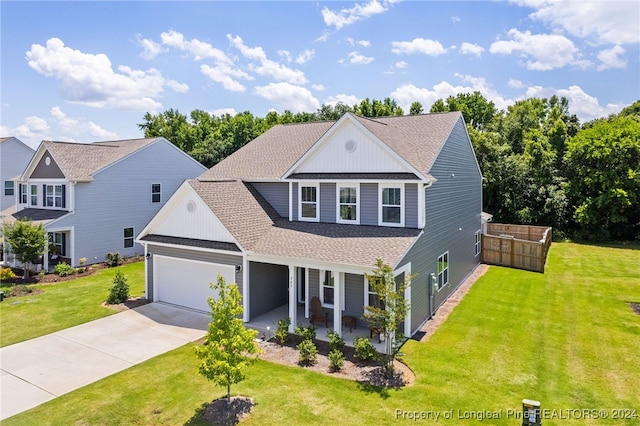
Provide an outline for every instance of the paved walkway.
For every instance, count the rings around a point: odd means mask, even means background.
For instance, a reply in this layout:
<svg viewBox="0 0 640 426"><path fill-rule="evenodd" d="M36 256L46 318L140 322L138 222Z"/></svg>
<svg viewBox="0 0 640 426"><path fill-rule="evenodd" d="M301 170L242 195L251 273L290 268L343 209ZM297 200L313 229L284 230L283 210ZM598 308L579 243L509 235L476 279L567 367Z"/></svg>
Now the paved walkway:
<svg viewBox="0 0 640 426"><path fill-rule="evenodd" d="M199 339L205 335L210 319L209 315L158 303L152 303L137 308L27 341L0 348L0 420L13 416L62 395L188 343Z"/></svg>

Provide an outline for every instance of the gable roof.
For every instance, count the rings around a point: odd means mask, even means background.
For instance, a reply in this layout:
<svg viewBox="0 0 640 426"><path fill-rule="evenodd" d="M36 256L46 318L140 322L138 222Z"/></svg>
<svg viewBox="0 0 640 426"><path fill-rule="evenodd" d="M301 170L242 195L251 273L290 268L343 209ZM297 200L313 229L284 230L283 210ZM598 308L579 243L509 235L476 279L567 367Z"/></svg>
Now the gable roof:
<svg viewBox="0 0 640 426"><path fill-rule="evenodd" d="M15 137L11 136L9 137L0 137L0 145L1 145L6 142L13 140L20 144L24 147L28 149L29 151L34 152L35 150L31 147L23 142L19 139Z"/></svg>
<svg viewBox="0 0 640 426"><path fill-rule="evenodd" d="M276 125L201 175L198 179L202 181L227 179L258 180L280 180L286 172L310 150L338 121L332 121ZM447 112L416 115L370 118L363 117L350 113L346 113L375 136L412 167L420 172L423 176L427 176L441 149L455 125L462 117L461 112Z"/></svg>
<svg viewBox="0 0 640 426"><path fill-rule="evenodd" d="M192 180L188 182L237 241L244 250L255 254L353 265L361 267L371 267L379 257L391 265L396 265L422 232L418 229L290 221L280 216L252 185L238 180L228 181L209 181Z"/></svg>
<svg viewBox="0 0 640 426"><path fill-rule="evenodd" d="M42 141L37 153L31 163L36 164L45 151L49 153L69 181L90 181L95 173L162 138L145 138L139 139L86 143L79 143L52 141ZM31 169L31 164L26 169Z"/></svg>

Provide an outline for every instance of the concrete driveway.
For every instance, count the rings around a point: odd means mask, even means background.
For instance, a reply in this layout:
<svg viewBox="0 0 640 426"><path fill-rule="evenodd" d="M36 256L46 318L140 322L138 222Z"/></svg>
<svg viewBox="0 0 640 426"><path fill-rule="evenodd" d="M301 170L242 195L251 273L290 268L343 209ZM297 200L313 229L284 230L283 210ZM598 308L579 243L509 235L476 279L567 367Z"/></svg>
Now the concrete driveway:
<svg viewBox="0 0 640 426"><path fill-rule="evenodd" d="M54 398L118 372L156 356L201 338L205 335L210 319L209 315L158 303L151 303L135 309L122 312L107 317L27 341L0 348L0 421L32 408Z"/></svg>

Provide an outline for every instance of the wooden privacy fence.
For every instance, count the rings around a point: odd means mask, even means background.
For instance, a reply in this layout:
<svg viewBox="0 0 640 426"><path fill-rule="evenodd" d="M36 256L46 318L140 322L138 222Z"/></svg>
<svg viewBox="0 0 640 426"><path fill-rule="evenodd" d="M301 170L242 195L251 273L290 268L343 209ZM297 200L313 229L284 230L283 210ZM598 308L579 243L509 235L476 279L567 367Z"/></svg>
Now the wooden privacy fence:
<svg viewBox="0 0 640 426"><path fill-rule="evenodd" d="M551 227L487 223L487 233L482 235L482 263L498 265L544 273L547 254L552 240L552 231Z"/></svg>

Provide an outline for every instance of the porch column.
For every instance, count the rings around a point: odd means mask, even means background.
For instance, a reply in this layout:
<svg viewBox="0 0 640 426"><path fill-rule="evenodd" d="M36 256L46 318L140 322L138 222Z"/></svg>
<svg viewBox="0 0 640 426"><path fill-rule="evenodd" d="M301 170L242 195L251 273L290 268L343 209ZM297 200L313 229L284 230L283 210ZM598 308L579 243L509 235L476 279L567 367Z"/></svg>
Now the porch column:
<svg viewBox="0 0 640 426"><path fill-rule="evenodd" d="M250 263L247 258L246 253L243 257L242 266L243 288L242 294L243 310L243 321L248 323L251 319L250 304L250 274L249 267Z"/></svg>
<svg viewBox="0 0 640 426"><path fill-rule="evenodd" d="M342 274L336 271L334 274L334 316L333 320L334 324L334 330L339 334L337 335L342 336L342 286L343 284L341 280Z"/></svg>
<svg viewBox="0 0 640 426"><path fill-rule="evenodd" d="M43 257L43 269L47 274L49 271L49 233L47 233L47 237L45 243L45 251Z"/></svg>
<svg viewBox="0 0 640 426"><path fill-rule="evenodd" d="M289 264L289 317L290 319L289 332L293 334L297 324L297 299L296 270L295 266Z"/></svg>

